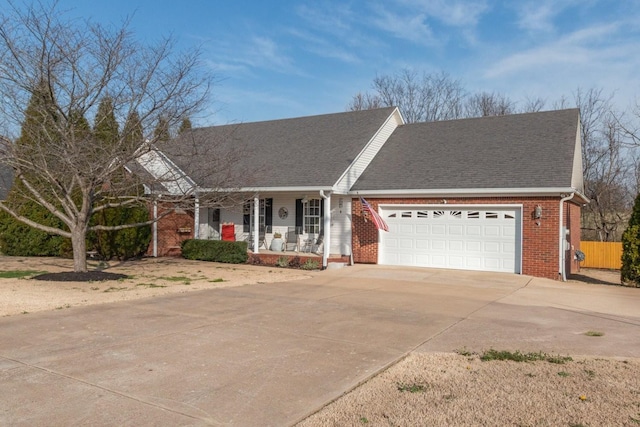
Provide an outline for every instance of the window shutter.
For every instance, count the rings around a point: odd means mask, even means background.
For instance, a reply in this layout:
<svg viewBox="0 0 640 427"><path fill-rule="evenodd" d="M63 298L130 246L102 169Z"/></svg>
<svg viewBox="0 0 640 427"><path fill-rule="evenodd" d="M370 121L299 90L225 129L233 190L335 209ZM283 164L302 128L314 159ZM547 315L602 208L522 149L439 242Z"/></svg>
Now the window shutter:
<svg viewBox="0 0 640 427"><path fill-rule="evenodd" d="M265 200L265 232L270 233L273 223L273 200L272 198L268 198L266 199Z"/></svg>
<svg viewBox="0 0 640 427"><path fill-rule="evenodd" d="M302 234L303 218L304 213L303 210L303 206L302 199L296 199L295 218L296 234Z"/></svg>
<svg viewBox="0 0 640 427"><path fill-rule="evenodd" d="M320 218L319 231L319 235L323 236L324 234L324 229L323 231L324 223L324 202L325 202L324 198L321 198L320 201Z"/></svg>
<svg viewBox="0 0 640 427"><path fill-rule="evenodd" d="M250 219L251 203L247 202L244 206L243 213L243 232L250 232Z"/></svg>

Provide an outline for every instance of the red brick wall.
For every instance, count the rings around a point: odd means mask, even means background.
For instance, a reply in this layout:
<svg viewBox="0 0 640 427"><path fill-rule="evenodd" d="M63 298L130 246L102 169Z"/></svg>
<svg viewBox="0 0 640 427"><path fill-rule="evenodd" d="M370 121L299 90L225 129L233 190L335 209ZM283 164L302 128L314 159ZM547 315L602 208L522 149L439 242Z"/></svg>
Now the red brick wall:
<svg viewBox="0 0 640 427"><path fill-rule="evenodd" d="M559 215L559 197L502 197L500 198L447 198L447 205L469 204L484 205L516 204L523 206L522 231L522 274L553 279L558 279L559 261L558 257L559 239L558 219ZM377 263L378 257L378 232L371 221L365 222L362 213L362 207L359 199L352 199L353 253L354 261L360 263ZM442 204L442 198L419 198L385 199L366 198L376 211L379 204L428 204L435 205ZM577 238L579 247L580 215L580 206L571 205L572 207L567 214L572 226L571 237ZM538 220L533 218L534 209L539 205L542 209L542 218Z"/></svg>
<svg viewBox="0 0 640 427"><path fill-rule="evenodd" d="M179 210L170 213L160 219L157 224L158 236L158 256L175 256L181 254L180 245L182 241L193 238L194 234L194 213L189 211ZM164 206L158 206L158 215L160 216L170 208ZM153 254L153 240L148 251L149 256Z"/></svg>

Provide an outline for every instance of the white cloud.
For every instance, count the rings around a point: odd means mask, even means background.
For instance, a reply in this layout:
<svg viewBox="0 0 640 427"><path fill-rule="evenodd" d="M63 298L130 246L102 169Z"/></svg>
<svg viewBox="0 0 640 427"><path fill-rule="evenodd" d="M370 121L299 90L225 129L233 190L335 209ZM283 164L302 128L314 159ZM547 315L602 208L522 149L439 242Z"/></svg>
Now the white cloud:
<svg viewBox="0 0 640 427"><path fill-rule="evenodd" d="M457 27L464 27L475 26L483 13L485 13L489 8L487 1L483 0L397 0L398 3L418 12L423 13L438 20L447 25Z"/></svg>
<svg viewBox="0 0 640 427"><path fill-rule="evenodd" d="M433 35L431 28L425 22L426 15L422 14L411 14L400 15L392 12L381 6L376 6L375 11L376 15L372 18L372 23L378 28L386 32L390 33L395 37L413 42L417 44L428 45L435 45L437 42Z"/></svg>
<svg viewBox="0 0 640 427"><path fill-rule="evenodd" d="M338 60L347 63L357 63L361 62L357 55L346 50L321 37L310 34L309 32L296 29L290 29L287 33L299 39L302 43L302 48L321 57Z"/></svg>
<svg viewBox="0 0 640 427"><path fill-rule="evenodd" d="M301 75L303 74L296 66L294 61L275 40L269 37L253 35L243 39L234 34L234 38L225 40L217 40L211 45L211 49L216 59L209 64L218 70L225 71L243 72L249 74L256 70L267 70L274 71L279 73Z"/></svg>
<svg viewBox="0 0 640 427"><path fill-rule="evenodd" d="M625 59L631 51L621 50L614 44L602 44L601 41L606 41L616 34L620 26L617 22L612 24L600 25L579 30L550 43L510 55L490 67L485 74L487 78L494 78L524 70L529 70L558 65L585 66L592 65L604 60Z"/></svg>

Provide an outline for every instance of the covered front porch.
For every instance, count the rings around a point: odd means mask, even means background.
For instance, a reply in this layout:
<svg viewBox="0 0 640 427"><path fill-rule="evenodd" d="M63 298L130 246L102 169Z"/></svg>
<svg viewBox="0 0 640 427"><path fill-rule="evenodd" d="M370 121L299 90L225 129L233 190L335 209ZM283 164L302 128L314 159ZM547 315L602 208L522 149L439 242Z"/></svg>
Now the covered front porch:
<svg viewBox="0 0 640 427"><path fill-rule="evenodd" d="M278 192L258 194L242 207L235 210L199 207L197 198L194 222L194 237L201 239L246 241L254 258L271 262L281 257L319 260L320 267L326 268L329 262L350 262L351 254L351 198L343 195L334 195L329 191L309 191L301 192Z"/></svg>

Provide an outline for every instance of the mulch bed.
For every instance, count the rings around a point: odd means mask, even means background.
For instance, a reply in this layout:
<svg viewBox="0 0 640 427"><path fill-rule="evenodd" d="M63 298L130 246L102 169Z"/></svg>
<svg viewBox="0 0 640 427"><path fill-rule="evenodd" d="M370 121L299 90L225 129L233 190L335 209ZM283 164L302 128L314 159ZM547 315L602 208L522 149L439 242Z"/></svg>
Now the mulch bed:
<svg viewBox="0 0 640 427"><path fill-rule="evenodd" d="M78 272L68 271L69 272L48 273L35 276L32 279L48 281L72 282L83 282L100 281L117 280L127 278L128 276L124 274L112 273L101 271Z"/></svg>

